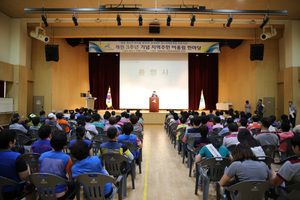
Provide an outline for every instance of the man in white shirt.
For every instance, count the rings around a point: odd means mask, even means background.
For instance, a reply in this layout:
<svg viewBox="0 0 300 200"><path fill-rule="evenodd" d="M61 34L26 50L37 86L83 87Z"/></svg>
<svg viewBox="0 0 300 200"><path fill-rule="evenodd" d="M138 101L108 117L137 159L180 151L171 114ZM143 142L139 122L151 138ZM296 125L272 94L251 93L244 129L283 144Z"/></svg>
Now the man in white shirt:
<svg viewBox="0 0 300 200"><path fill-rule="evenodd" d="M292 122L293 127L295 127L296 116L297 112L296 108L293 104L292 106L292 101L289 101L289 117L291 124Z"/></svg>
<svg viewBox="0 0 300 200"><path fill-rule="evenodd" d="M245 109L245 113L248 114L246 113L251 113L251 107L252 107L248 100L246 100Z"/></svg>
<svg viewBox="0 0 300 200"><path fill-rule="evenodd" d="M90 91L87 91L86 97L88 98L92 98L92 93L91 95Z"/></svg>

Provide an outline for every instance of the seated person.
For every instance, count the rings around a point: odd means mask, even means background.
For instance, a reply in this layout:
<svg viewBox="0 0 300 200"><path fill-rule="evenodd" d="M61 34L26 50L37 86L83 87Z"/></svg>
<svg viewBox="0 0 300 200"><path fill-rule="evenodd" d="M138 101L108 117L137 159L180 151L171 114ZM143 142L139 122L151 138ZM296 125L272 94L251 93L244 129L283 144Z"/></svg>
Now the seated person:
<svg viewBox="0 0 300 200"><path fill-rule="evenodd" d="M32 119L36 117L38 117L33 113L32 113L28 115L28 120L25 120L25 124L27 121L27 125L28 127L33 126ZM41 126L41 124L38 125Z"/></svg>
<svg viewBox="0 0 300 200"><path fill-rule="evenodd" d="M201 119L201 123L202 125L206 125L209 129L209 133L212 133L213 131L213 123L212 125L209 121L209 117L206 115L204 116L202 116Z"/></svg>
<svg viewBox="0 0 300 200"><path fill-rule="evenodd" d="M43 153L39 158L40 170L41 173L48 173L56 175L61 177L67 180L68 179L66 175L70 178L72 177L71 169L73 165L72 161L70 156L62 152L62 150L67 144L67 138L65 133L54 133L50 141L50 143L54 150ZM75 189L76 184L72 182L70 184L66 185L58 185L55 187L56 197L58 200L62 200L64 199L72 193ZM75 195L75 193L69 198L70 199L74 199Z"/></svg>
<svg viewBox="0 0 300 200"><path fill-rule="evenodd" d="M214 120L216 124L211 128L216 129L223 129L224 128L222 124L221 125L221 121L220 117L216 116L215 115Z"/></svg>
<svg viewBox="0 0 300 200"><path fill-rule="evenodd" d="M138 124L138 118L137 116L132 114L130 117L130 122L132 123L133 127L133 131L141 132L142 134L143 135L144 135L143 131L143 127Z"/></svg>
<svg viewBox="0 0 300 200"><path fill-rule="evenodd" d="M187 120L185 116L182 116L180 119L180 123L182 123L177 126L176 140L179 140L179 138L181 134L182 133L177 131L181 128L186 128L189 126L186 124L186 120Z"/></svg>
<svg viewBox="0 0 300 200"><path fill-rule="evenodd" d="M125 123L130 122L129 118L129 114L126 112L122 112L121 115L121 120L119 120L123 123Z"/></svg>
<svg viewBox="0 0 300 200"><path fill-rule="evenodd" d="M296 183L300 183L300 135L296 134L293 138L291 142L292 147L294 152L298 157L298 159L296 160L290 161L286 161L282 166L277 173L273 172L273 183L275 187L280 186L284 181L286 186L288 186L292 185ZM284 196L284 199L299 199L300 193L299 187L298 190L294 190L287 194L283 193L282 196Z"/></svg>
<svg viewBox="0 0 300 200"><path fill-rule="evenodd" d="M195 140L194 143L194 148L198 148L196 147L207 145L205 144L209 143L209 140L207 136L208 134L208 127L206 125L202 125L199 127L199 131L201 136L200 138Z"/></svg>
<svg viewBox="0 0 300 200"><path fill-rule="evenodd" d="M242 119L241 117L237 123L238 127L238 131L240 131L242 129L247 129L248 120L247 119L243 117Z"/></svg>
<svg viewBox="0 0 300 200"><path fill-rule="evenodd" d="M269 127L271 124L270 120L267 118L263 117L261 120L261 131L260 133L256 133L253 137L257 140L259 141L262 146L265 145L270 145L279 146L279 139L277 135L273 133L269 132Z"/></svg>
<svg viewBox="0 0 300 200"><path fill-rule="evenodd" d="M20 119L18 118L14 118L11 120L11 124L9 125L9 129L12 130L16 130L21 132L27 135L28 130L25 128L24 127L24 126L20 124Z"/></svg>
<svg viewBox="0 0 300 200"><path fill-rule="evenodd" d="M0 133L0 176L1 176L16 182L19 182L26 179L29 175L29 173L26 162L23 158L20 153L15 152L11 151L11 149L14 145L16 141L16 132L13 130L2 130ZM9 200L17 198L20 193L23 189L25 185L21 185L19 186L4 186L2 189L2 194L4 198L4 200Z"/></svg>
<svg viewBox="0 0 300 200"><path fill-rule="evenodd" d="M70 116L70 114L68 114L68 110L66 108L63 113L63 118L67 120L69 120Z"/></svg>
<svg viewBox="0 0 300 200"><path fill-rule="evenodd" d="M107 131L107 135L109 139L109 141L105 143L102 143L100 146L99 154L111 153L115 153L119 154L124 155L130 159L131 160L135 159L134 158L134 157L128 148L123 144L117 142L117 129L113 126L111 127L109 127ZM131 163L125 163L125 161L121 167L121 170L123 174L127 173L131 166Z"/></svg>
<svg viewBox="0 0 300 200"><path fill-rule="evenodd" d="M109 124L109 120L111 116L110 112L106 111L104 115L103 116L104 120L103 118L102 122L104 125L105 126Z"/></svg>
<svg viewBox="0 0 300 200"><path fill-rule="evenodd" d="M119 115L117 115L116 118L117 124L116 125L120 127L121 127L125 124L119 120L121 120L121 116Z"/></svg>
<svg viewBox="0 0 300 200"><path fill-rule="evenodd" d="M200 162L200 161L204 159L208 159L214 157L229 157L231 160L232 158L229 151L225 146L221 146L219 142L216 138L212 138L210 139L211 143L208 147L208 145L206 145L201 149L199 153L196 157L195 160L195 164ZM203 190L204 187L208 188L209 186L209 180L204 174L202 167L200 167L199 172L200 170L200 174L198 186L199 190ZM208 189L205 189L206 194L203 194L203 195L208 197ZM215 150L219 153L216 153L216 155L213 155L213 151L209 149L211 149Z"/></svg>
<svg viewBox="0 0 300 200"><path fill-rule="evenodd" d="M63 113L57 113L56 116L57 120L55 121L59 124L64 124L69 125L67 121L64 119L63 118ZM68 133L70 131L69 127L66 127L65 131Z"/></svg>
<svg viewBox="0 0 300 200"><path fill-rule="evenodd" d="M40 122L43 124L45 124L45 120L48 118L45 116L45 111L40 111Z"/></svg>
<svg viewBox="0 0 300 200"><path fill-rule="evenodd" d="M80 126L76 128L76 131L77 139L71 140L69 145L69 149L72 149L73 148L73 144L80 140L81 140L87 143L89 148L90 148L90 154L88 155L93 156L93 149L92 151L91 146L92 142L89 140L85 139L86 133L86 131L84 127L82 126Z"/></svg>
<svg viewBox="0 0 300 200"><path fill-rule="evenodd" d="M52 146L50 144L51 131L51 127L48 125L44 125L38 130L38 134L40 138L41 139L35 142L34 142L31 148L32 153L36 153L41 154L45 152L50 151L52 150Z"/></svg>
<svg viewBox="0 0 300 200"><path fill-rule="evenodd" d="M210 112L208 115L209 119L211 119L215 117L214 113L213 115L213 110L208 111Z"/></svg>
<svg viewBox="0 0 300 200"><path fill-rule="evenodd" d="M235 123L231 123L231 125L230 123L228 127L229 129L230 135L224 137L223 142L223 146L228 147L235 145L237 145L239 142L237 137L238 135L238 125Z"/></svg>
<svg viewBox="0 0 300 200"><path fill-rule="evenodd" d="M74 113L70 115L70 119L68 121L69 126L70 124L71 129L76 129L77 125L77 121L75 119L75 114Z"/></svg>
<svg viewBox="0 0 300 200"><path fill-rule="evenodd" d="M74 157L79 161L75 163L71 169L72 171L72 178L75 178L79 175L86 173L100 173L105 175L109 175L103 168L100 159L96 156L89 156L90 149L87 143L82 140L79 140L73 144L72 147L71 152ZM113 192L113 188L111 183L107 183L104 187L104 192L105 198L109 198Z"/></svg>
<svg viewBox="0 0 300 200"><path fill-rule="evenodd" d="M170 126L174 124L177 124L179 117L177 113L175 113L174 112L173 117L171 120L170 118L169 125Z"/></svg>
<svg viewBox="0 0 300 200"><path fill-rule="evenodd" d="M260 125L259 122L260 118L259 115L254 115L252 118L253 122L248 125L248 127L247 127L249 131L254 128L255 129L260 129Z"/></svg>
<svg viewBox="0 0 300 200"><path fill-rule="evenodd" d="M36 117L32 119L32 123L33 125L29 127L29 130L37 130L35 131L39 130L40 126L41 128L40 124L41 126L40 122L40 118L38 117Z"/></svg>
<svg viewBox="0 0 300 200"><path fill-rule="evenodd" d="M141 148L142 148L143 145L140 140L136 135L131 134L131 133L133 130L133 125L130 123L125 123L123 127L123 130L124 134L118 136L117 142L118 141L120 143L129 143L133 144L138 147ZM137 159L139 154L139 151L135 151L137 152L131 152L134 156L135 159Z"/></svg>
<svg viewBox="0 0 300 200"><path fill-rule="evenodd" d="M84 110L82 109L81 108L79 112L76 116L75 114L75 119L78 121L82 120L83 122L85 119Z"/></svg>
<svg viewBox="0 0 300 200"><path fill-rule="evenodd" d="M109 120L109 124L105 126L104 131L107 131L109 127L113 127L112 126L116 128L119 135L120 131L119 129L116 125L116 121L117 123L116 118L117 117L110 117Z"/></svg>
<svg viewBox="0 0 300 200"><path fill-rule="evenodd" d="M138 123L141 124L142 128L144 124L144 121L142 113L140 111L136 113L136 116L139 118Z"/></svg>
<svg viewBox="0 0 300 200"><path fill-rule="evenodd" d="M236 146L236 147L232 155L233 157L231 165L227 168L225 168L225 172L220 181L220 186L227 186L232 185L239 182L255 180L256 181L264 181L268 180L271 181L272 179L272 174L267 165L263 162L258 161L257 157L254 154L251 149L249 145L245 143L241 143ZM227 198L230 194L226 189L225 192L227 196Z"/></svg>
<svg viewBox="0 0 300 200"><path fill-rule="evenodd" d="M182 139L183 142L185 142L189 139L192 138L196 138L200 137L199 128L201 121L201 117L196 116L192 119L191 123L192 121L192 128L186 129L186 132L183 138ZM192 150L193 148L193 144L190 145L192 146L188 145L187 144L187 148Z"/></svg>
<svg viewBox="0 0 300 200"><path fill-rule="evenodd" d="M292 138L294 135L294 134L290 129L290 124L287 122L282 122L281 125L281 130L282 132L278 134L280 138L280 143L283 140L288 138ZM281 159L287 158L286 157L287 147L287 143L283 143L279 145L279 150L281 153Z"/></svg>
<svg viewBox="0 0 300 200"><path fill-rule="evenodd" d="M90 115L86 115L85 118L85 130L88 131L91 136L92 137L86 137L91 140L92 140L94 136L99 134L97 129L96 129L95 125L91 124L92 118L92 116Z"/></svg>
<svg viewBox="0 0 300 200"><path fill-rule="evenodd" d="M255 155L257 157L265 157L265 155L264 151L261 146L259 142L251 136L251 134L248 129L242 129L238 132L238 136L237 137L239 142L241 143L245 143L249 145L252 151Z"/></svg>
<svg viewBox="0 0 300 200"><path fill-rule="evenodd" d="M96 115L92 115L94 116L92 117L94 121L92 124L93 125L96 127L100 127L100 128L104 129L104 125L101 121L100 123L101 116L98 114L94 114Z"/></svg>
<svg viewBox="0 0 300 200"><path fill-rule="evenodd" d="M228 129L229 124L233 123L234 120L231 118L227 118L226 123L227 123L227 127L225 127L217 134L220 136L221 136L226 133L229 133L229 127Z"/></svg>
<svg viewBox="0 0 300 200"><path fill-rule="evenodd" d="M56 122L55 118L55 114L51 113L48 114L48 119L49 121L45 123L45 125L56 126L58 130L63 130L61 126Z"/></svg>

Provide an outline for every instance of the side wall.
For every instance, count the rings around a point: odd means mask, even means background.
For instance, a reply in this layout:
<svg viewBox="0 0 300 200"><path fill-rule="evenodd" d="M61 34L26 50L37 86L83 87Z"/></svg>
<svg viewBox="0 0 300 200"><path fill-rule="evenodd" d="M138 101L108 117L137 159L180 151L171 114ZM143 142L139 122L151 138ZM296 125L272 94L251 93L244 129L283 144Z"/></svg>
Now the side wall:
<svg viewBox="0 0 300 200"><path fill-rule="evenodd" d="M233 104L233 109L242 111L246 109L244 109L245 101L249 100L250 104L252 104L252 113L254 110L256 98L256 61L250 61L250 44L254 44L254 40L244 40L241 45L234 49L227 46L222 47L219 56L219 98L218 102L227 102Z"/></svg>
<svg viewBox="0 0 300 200"><path fill-rule="evenodd" d="M65 109L73 109L77 107L85 107L85 98L80 97L80 93L86 92L89 88L88 59L88 54L85 50L84 46L71 47L64 39L55 39L55 44L59 45L59 62L50 61L52 62L46 62L45 55L45 44L37 40L32 40L32 66L34 73L34 96L44 96L44 109L47 114L53 110L57 111Z"/></svg>
<svg viewBox="0 0 300 200"><path fill-rule="evenodd" d="M219 98L218 102L224 102L233 103L233 109L236 110L244 111L245 100L248 100L252 106L251 112L255 111L257 99L265 97L275 97L275 113L277 113L277 73L279 70L279 60L278 55L279 53L278 40L274 40L258 41L264 44L264 57L263 61L250 61L250 44L254 44L255 40L244 40L240 46L235 49L226 46L221 48L221 52L219 56Z"/></svg>

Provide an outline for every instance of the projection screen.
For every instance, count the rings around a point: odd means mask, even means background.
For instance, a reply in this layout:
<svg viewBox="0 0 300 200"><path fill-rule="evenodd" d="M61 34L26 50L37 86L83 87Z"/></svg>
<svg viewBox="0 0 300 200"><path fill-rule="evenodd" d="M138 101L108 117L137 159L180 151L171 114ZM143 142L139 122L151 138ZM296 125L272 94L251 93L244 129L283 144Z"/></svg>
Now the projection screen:
<svg viewBox="0 0 300 200"><path fill-rule="evenodd" d="M156 91L160 102L160 109L188 109L188 53L120 53L120 109L149 109L149 98L154 90Z"/></svg>

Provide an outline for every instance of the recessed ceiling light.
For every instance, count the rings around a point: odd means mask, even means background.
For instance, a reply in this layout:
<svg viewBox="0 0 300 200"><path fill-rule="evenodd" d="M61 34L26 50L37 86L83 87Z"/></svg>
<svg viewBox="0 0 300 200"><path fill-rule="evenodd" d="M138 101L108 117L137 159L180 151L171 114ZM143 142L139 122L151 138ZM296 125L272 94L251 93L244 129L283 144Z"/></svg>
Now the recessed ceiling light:
<svg viewBox="0 0 300 200"><path fill-rule="evenodd" d="M95 21L96 23L100 23L101 21L98 17Z"/></svg>

